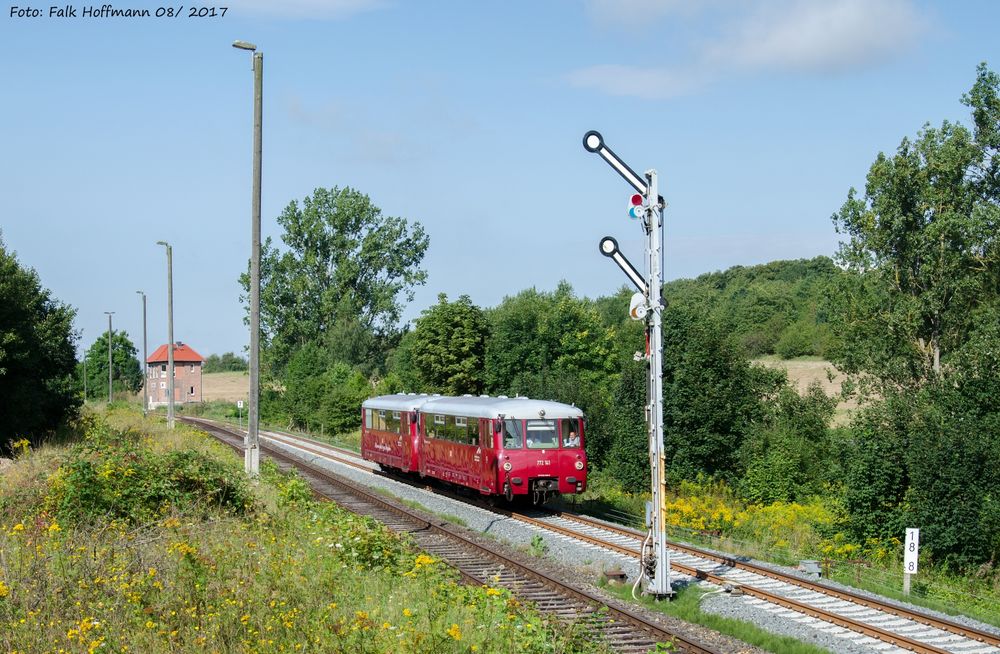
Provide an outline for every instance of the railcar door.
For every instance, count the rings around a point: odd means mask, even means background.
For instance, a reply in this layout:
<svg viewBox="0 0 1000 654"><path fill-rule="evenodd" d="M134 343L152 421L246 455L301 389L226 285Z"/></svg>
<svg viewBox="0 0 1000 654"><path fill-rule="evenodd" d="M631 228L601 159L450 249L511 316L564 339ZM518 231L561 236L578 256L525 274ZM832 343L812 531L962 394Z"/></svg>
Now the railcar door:
<svg viewBox="0 0 1000 654"><path fill-rule="evenodd" d="M410 437L410 412L406 411L400 411L399 429L398 430L401 436L400 442L401 450L401 458L400 469L407 473L410 469L412 453L412 440Z"/></svg>
<svg viewBox="0 0 1000 654"><path fill-rule="evenodd" d="M478 465L478 488L482 493L493 494L497 493L497 470L496 465L497 455L493 430L492 421L487 419L479 419L479 437L477 453Z"/></svg>

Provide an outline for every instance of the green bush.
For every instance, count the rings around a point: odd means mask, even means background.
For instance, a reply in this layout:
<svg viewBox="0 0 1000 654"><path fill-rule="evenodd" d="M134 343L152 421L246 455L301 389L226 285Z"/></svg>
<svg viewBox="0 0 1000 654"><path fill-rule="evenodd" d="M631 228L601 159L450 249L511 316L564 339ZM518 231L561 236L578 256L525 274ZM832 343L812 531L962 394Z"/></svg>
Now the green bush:
<svg viewBox="0 0 1000 654"><path fill-rule="evenodd" d="M66 523L89 523L99 520L123 520L129 523L140 524L154 520L172 505L182 509L213 506L235 514L247 513L254 503L249 488L240 470L191 449L159 454L145 445L137 432L115 429L98 420L88 429L82 442L72 448L66 459L51 479L46 504L53 514Z"/></svg>
<svg viewBox="0 0 1000 654"><path fill-rule="evenodd" d="M774 348L774 352L783 359L789 359L801 356L821 356L825 354L830 337L828 327L823 324L818 324L811 320L805 319L796 322L789 326L783 331Z"/></svg>

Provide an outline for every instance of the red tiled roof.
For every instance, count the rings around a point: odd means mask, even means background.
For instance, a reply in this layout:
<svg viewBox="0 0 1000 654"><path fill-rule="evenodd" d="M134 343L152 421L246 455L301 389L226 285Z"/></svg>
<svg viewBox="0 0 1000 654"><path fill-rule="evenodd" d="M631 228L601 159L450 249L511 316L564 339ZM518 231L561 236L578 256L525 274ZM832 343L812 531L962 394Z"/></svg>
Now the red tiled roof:
<svg viewBox="0 0 1000 654"><path fill-rule="evenodd" d="M189 346L185 344L175 345L173 351L174 363L181 362L203 362L204 358ZM168 361L168 345L164 344L157 348L147 359L147 363L160 363Z"/></svg>

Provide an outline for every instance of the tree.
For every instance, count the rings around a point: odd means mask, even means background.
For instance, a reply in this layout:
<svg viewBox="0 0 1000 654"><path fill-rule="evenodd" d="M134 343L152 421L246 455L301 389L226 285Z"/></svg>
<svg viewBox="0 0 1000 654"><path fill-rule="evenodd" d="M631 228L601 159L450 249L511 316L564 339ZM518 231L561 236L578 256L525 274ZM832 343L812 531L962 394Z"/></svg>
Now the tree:
<svg viewBox="0 0 1000 654"><path fill-rule="evenodd" d="M539 292L532 288L506 299L489 313L490 337L486 348L487 392L529 396L575 404L583 410L587 420L586 445L588 456L595 464L602 464L610 443L608 419L612 391L620 369L616 348L616 328L604 323L598 306L593 302L575 297L571 286L563 280L552 293Z"/></svg>
<svg viewBox="0 0 1000 654"><path fill-rule="evenodd" d="M248 371L248 361L232 352L227 352L221 355L210 354L205 361L203 368L203 373L230 372Z"/></svg>
<svg viewBox="0 0 1000 654"><path fill-rule="evenodd" d="M838 232L849 238L839 249L838 260L852 275L841 280L834 295L834 323L843 338L833 357L838 366L850 373L865 372L887 385L912 385L949 373L943 361L963 343L973 326L971 320L976 308L997 298L1000 275L1000 208L1000 184L997 179L1000 105L996 97L1000 79L983 65L979 67L976 83L962 101L973 109L974 133L962 125L945 121L937 129L925 124L914 142L904 138L893 157L880 153L868 174L864 197L859 198L854 188L833 220Z"/></svg>
<svg viewBox="0 0 1000 654"><path fill-rule="evenodd" d="M292 201L278 218L286 251L280 252L268 238L261 250L261 337L264 363L272 373L280 373L298 348L309 342L319 342L322 336L337 325L355 326L376 336L365 352L352 354L357 360L380 359L384 340L395 337L402 308L401 296L412 301L414 287L425 282L426 272L419 267L430 241L419 223L409 223L402 218L383 215L365 194L350 188L318 188L301 203ZM245 274L240 277L245 294L249 295L249 277Z"/></svg>
<svg viewBox="0 0 1000 654"><path fill-rule="evenodd" d="M36 272L21 265L13 252L8 251L0 239L0 450L7 449L10 441L19 437L39 438L75 414L80 404L76 382L74 378L76 336L71 329L76 310L52 298L48 290L42 287Z"/></svg>
<svg viewBox="0 0 1000 654"><path fill-rule="evenodd" d="M487 387L493 392L524 394L530 389L545 391L547 377L558 370L591 380L615 374L617 370L615 358L615 329L604 324L597 306L588 300L576 298L570 285L563 280L553 293L541 293L533 288L507 298L489 314L491 336L487 349Z"/></svg>
<svg viewBox="0 0 1000 654"><path fill-rule="evenodd" d="M753 502L767 504L777 501L789 501L800 500L822 492L826 483L837 481L831 477L831 472L839 468L837 457L840 453L833 447L828 426L836 405L836 400L826 395L816 382L803 396L787 384L781 388L775 401L767 405L769 415L752 425L740 451L743 471L739 478L739 488L742 496Z"/></svg>
<svg viewBox="0 0 1000 654"><path fill-rule="evenodd" d="M418 375L422 382L422 390L450 395L460 395L466 393L477 395L484 389L483 373L486 342L489 328L483 311L473 304L467 295L462 295L457 301L449 303L444 293L438 295L438 303L425 311L417 321L414 332L413 359Z"/></svg>
<svg viewBox="0 0 1000 654"><path fill-rule="evenodd" d="M607 470L621 485L623 489L638 493L650 490L651 479L648 430L645 418L647 399L647 365L642 362L628 361L615 388L610 413L609 427L610 435L610 450L607 459Z"/></svg>
<svg viewBox="0 0 1000 654"><path fill-rule="evenodd" d="M785 381L783 372L749 365L741 349L716 322L700 311L672 307L663 314L663 341L665 345L663 361L664 433L668 475L674 479L693 479L700 473L711 476L732 477L738 469L738 454L753 424L765 417L766 402L773 399Z"/></svg>
<svg viewBox="0 0 1000 654"><path fill-rule="evenodd" d="M142 389L143 367L138 360L136 348L124 330L113 330L111 342L112 356L112 394L135 393ZM97 399L108 398L108 335L105 331L100 337L99 335L85 353L88 399Z"/></svg>
<svg viewBox="0 0 1000 654"><path fill-rule="evenodd" d="M342 433L358 427L360 423L360 404L370 395L371 388L363 374L343 362L334 359L326 348L316 343L309 343L298 350L292 357L287 367L287 373L284 381L286 388L281 400L278 412L289 417L296 424L305 428L317 428L331 434Z"/></svg>

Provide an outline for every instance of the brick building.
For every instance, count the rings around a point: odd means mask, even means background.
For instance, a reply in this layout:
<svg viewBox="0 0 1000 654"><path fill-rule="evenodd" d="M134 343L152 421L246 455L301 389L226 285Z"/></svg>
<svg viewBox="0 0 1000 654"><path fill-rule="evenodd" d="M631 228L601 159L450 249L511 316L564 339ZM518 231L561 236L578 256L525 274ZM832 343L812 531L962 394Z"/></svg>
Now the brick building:
<svg viewBox="0 0 1000 654"><path fill-rule="evenodd" d="M173 349L175 378L174 391L174 403L203 402L202 377L203 357L189 346L178 340ZM147 359L146 369L149 409L167 405L169 396L168 371L168 344L159 346Z"/></svg>

